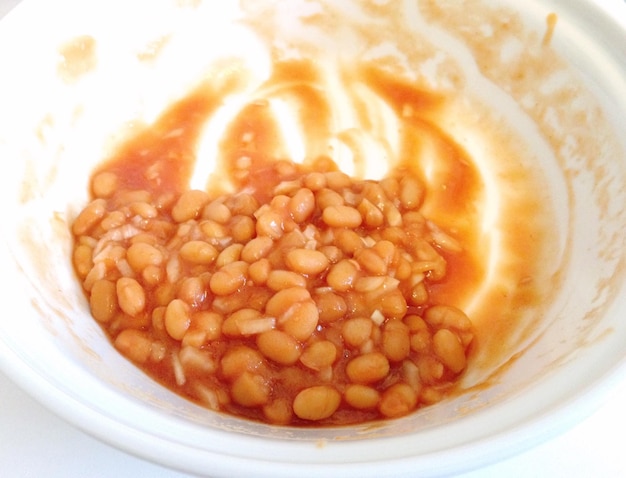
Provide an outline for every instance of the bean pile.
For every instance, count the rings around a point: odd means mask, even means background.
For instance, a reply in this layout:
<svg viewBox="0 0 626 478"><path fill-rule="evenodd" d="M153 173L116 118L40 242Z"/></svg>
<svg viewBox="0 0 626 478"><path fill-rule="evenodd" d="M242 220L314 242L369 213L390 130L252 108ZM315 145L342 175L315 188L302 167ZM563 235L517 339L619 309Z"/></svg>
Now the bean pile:
<svg viewBox="0 0 626 478"><path fill-rule="evenodd" d="M105 169L92 177L93 199L71 225L75 240L73 264L89 299L92 314L108 334L117 349L141 368L177 392L209 408L275 424L343 424L401 416L440 399L466 366L468 349L473 337L470 320L460 309L430 302L428 284L445 279L447 263L441 253L454 254L461 250L458 242L420 214L425 188L410 169L398 169L380 181L356 180L337 170L327 159L307 167L284 161L270 162L262 167L246 164L232 173L241 186L236 193L216 196L196 189L179 193L122 188L118 175Z"/></svg>

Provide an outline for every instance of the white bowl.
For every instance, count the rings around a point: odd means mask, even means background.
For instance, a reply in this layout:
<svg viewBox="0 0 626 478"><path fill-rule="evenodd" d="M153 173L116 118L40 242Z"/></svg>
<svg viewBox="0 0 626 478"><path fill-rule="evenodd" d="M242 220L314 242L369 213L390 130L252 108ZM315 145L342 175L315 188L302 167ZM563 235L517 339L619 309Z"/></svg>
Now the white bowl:
<svg viewBox="0 0 626 478"><path fill-rule="evenodd" d="M626 139L621 133L626 104L626 30L590 1L347 2L172 2L165 1L99 2L25 0L2 22L0 30L0 154L5 166L0 181L5 219L1 223L0 259L5 312L0 320L0 364L2 370L50 409L83 430L119 448L167 466L201 475L322 476L440 475L470 469L520 451L542 441L589 413L611 382L623 376L626 347ZM464 379L464 392L400 420L340 428L300 429L270 426L209 412L165 390L120 356L89 314L86 300L72 272L70 223L87 199L87 179L92 169L136 123L153 120L165 106L208 75L220 76L215 64L223 57L241 57L241 67L261 81L269 71L268 49L271 43L284 52L338 58L384 58L396 42L408 57L407 70L441 91L460 92L456 113L469 113L468 105L485 107L472 115L443 118L441 125L479 161L492 203L484 219L490 230L491 260L498 264L499 240L506 241L516 220L502 213L514 211L515 192L506 189L516 182L504 173L530 166L540 172L547 187L536 191L554 219L550 236L537 241L546 261L539 277L546 282L545 301L520 311L520 328L495 361L478 355ZM400 18L392 30L383 25L387 14ZM517 285L503 284L504 291L515 295ZM400 40L407 32L414 34L414 43ZM194 180L206 180L206 171L198 170ZM489 282L477 301L488 299ZM485 132L484 124L499 127ZM328 10L319 16L320 3Z"/></svg>

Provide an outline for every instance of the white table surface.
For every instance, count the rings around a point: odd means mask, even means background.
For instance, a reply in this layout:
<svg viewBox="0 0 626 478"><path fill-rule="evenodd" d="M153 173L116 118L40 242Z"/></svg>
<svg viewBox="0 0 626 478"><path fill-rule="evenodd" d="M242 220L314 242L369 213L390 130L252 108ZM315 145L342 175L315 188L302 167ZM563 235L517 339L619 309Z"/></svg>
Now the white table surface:
<svg viewBox="0 0 626 478"><path fill-rule="evenodd" d="M51 478L88 477L92 478L109 477L123 478L130 477L181 478L189 476L142 460L106 445L69 425L54 415L18 388L4 375L0 373L0 476L14 478L38 477ZM461 475L457 478L485 478L489 477L526 478L551 478L626 477L626 379L611 390L602 406L592 415L555 438L526 452L482 469ZM0 18L6 14L20 0L0 0ZM617 2L622 0L597 0L604 3Z"/></svg>

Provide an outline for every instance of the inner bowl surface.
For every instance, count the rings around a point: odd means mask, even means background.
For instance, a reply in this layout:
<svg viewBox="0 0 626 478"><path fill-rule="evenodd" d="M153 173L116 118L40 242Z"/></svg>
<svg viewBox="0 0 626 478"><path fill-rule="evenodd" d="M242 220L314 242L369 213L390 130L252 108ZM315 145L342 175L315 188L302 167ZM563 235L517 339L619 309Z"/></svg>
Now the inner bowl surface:
<svg viewBox="0 0 626 478"><path fill-rule="evenodd" d="M211 4L200 2L142 2L89 5L67 0L62 5L26 0L5 20L0 31L0 62L6 72L0 97L0 155L11 165L0 178L7 217L2 226L3 288L9 312L0 321L0 363L6 372L50 408L80 428L120 448L171 467L195 473L224 476L243 470L267 476L315 475L338 469L346 476L416 473L427 476L469 469L534 444L591 410L596 401L590 391L623 365L626 339L624 261L626 218L626 144L618 132L626 106L625 31L591 3L527 2L523 7L510 2L344 2L340 6L318 2L252 2ZM415 80L462 98L440 122L478 160L498 212L502 196L514 201L516 191L505 191L508 179L498 165L504 150L521 170L537 168L546 187L537 192L554 222L538 246L545 249L545 302L523 311L519 330L496 361L478 358L463 380L464 390L452 398L399 420L340 428L299 429L268 426L209 412L162 388L117 354L91 316L70 264L72 243L68 226L87 199L87 180L94 167L139 124L151 122L161 110L204 78L220 79L224 59L238 59L242 75L261 80L270 70L272 47L287 55L315 55L328 73L336 63L364 56L397 65L400 58ZM505 235L508 226L527 217L484 220ZM201 185L211 164L193 176ZM497 256L497 236L488 236ZM382 109L381 124L390 124ZM201 152L211 151L209 139ZM516 283L502 287L515 292Z"/></svg>

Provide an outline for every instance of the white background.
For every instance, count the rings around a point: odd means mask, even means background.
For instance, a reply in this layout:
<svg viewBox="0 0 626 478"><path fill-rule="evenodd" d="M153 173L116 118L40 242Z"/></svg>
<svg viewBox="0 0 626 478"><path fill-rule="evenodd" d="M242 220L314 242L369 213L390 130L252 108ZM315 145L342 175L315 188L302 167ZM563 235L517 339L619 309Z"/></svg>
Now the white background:
<svg viewBox="0 0 626 478"><path fill-rule="evenodd" d="M129 477L180 478L189 476L144 461L124 453L100 442L67 424L44 408L19 389L4 375L0 373L0 476L20 478L30 477L59 478L89 477L94 478L108 477L125 478ZM457 478L485 478L489 477L526 478L532 477L541 478L626 477L626 380L622 380L610 392L599 410L559 436L522 454L485 468L461 475ZM20 0L0 0L0 18L10 10ZM596 0L609 6L623 0Z"/></svg>

